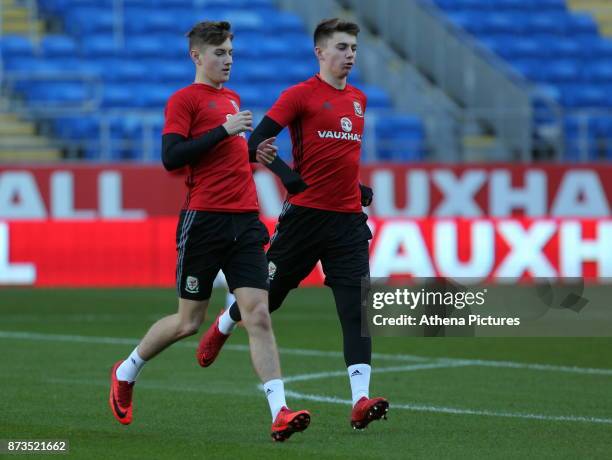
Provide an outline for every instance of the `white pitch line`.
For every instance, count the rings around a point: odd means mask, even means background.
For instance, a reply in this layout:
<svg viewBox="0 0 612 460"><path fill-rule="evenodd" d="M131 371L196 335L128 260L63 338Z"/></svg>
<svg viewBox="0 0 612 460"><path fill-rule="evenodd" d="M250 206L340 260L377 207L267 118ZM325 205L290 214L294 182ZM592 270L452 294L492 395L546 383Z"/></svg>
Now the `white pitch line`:
<svg viewBox="0 0 612 460"><path fill-rule="evenodd" d="M383 373L405 372L430 369L435 369L468 366L472 364L460 363L455 363L449 362L445 363L441 362L433 362L435 363L418 364L398 366L382 368L373 368L372 372L376 374ZM347 376L347 370L343 370L341 371L335 371L297 375L293 376L283 377L283 381L286 383L290 383L300 381L305 381L322 379L330 377L340 377Z"/></svg>
<svg viewBox="0 0 612 460"><path fill-rule="evenodd" d="M598 368L590 368L555 365L506 361L473 360L444 357L437 358L403 354L391 354L373 353L372 357L377 360L385 360L399 362L418 362L427 363L438 362L446 364L453 363L461 365L469 365L499 368L508 368L571 373L608 376L612 376L612 369ZM137 345L140 339L111 337L50 334L15 331L0 331L0 339L10 339L57 342L67 342L116 345ZM344 356L341 352L285 348L279 348L281 354L303 356L338 358ZM224 350L243 352L248 352L250 348L246 345L230 345L224 345ZM187 348L195 348L197 344L190 341L183 341L172 345Z"/></svg>
<svg viewBox="0 0 612 460"><path fill-rule="evenodd" d="M392 402L389 408L393 410L399 409L420 412L427 412L460 415L470 415L496 417L527 419L546 421L571 422L580 422L602 424L612 424L612 419L604 418L581 416L565 416L525 413L521 413L501 412L485 410L479 410L412 404L396 404ZM286 390L286 395L293 398L318 402L346 405L352 406L352 401L338 398L319 395L306 394L290 390Z"/></svg>
<svg viewBox="0 0 612 460"><path fill-rule="evenodd" d="M548 371L596 375L612 375L612 369L592 368L586 368L571 366L552 365L548 364L525 363L501 361L485 360L459 359L452 358L448 360L453 363L477 366L500 368L505 368L524 369L542 371ZM447 358L438 358L443 361Z"/></svg>
<svg viewBox="0 0 612 460"><path fill-rule="evenodd" d="M129 338L90 336L55 334L50 334L15 331L0 331L0 339L10 339L40 341L84 343L97 344L120 345L137 345L140 341L139 339ZM342 352L286 348L279 348L279 351L284 354L302 356L340 358L344 356ZM372 357L376 359L395 361L407 361L414 362L431 361L431 358L426 358L414 355L401 355L373 353ZM224 350L243 352L249 352L249 345L236 345L228 344L223 347ZM173 347L196 348L198 343L190 341L182 341L173 344Z"/></svg>
<svg viewBox="0 0 612 460"><path fill-rule="evenodd" d="M515 413L455 408L413 404L396 404L392 403L391 408L395 410L399 409L420 412L443 413L457 415L470 415L496 417L528 419L546 421L573 422L580 422L602 424L612 424L612 419L595 417L573 416L561 416L525 413ZM231 390L226 387L220 390L206 386L169 385L165 383L152 381L154 382L139 382L138 387L144 389L169 391L174 392L187 392L224 395L252 396L256 393L245 390ZM301 393L286 389L286 396L298 399L352 406L352 401L333 397ZM51 384L63 384L107 387L109 382L97 379L81 379L47 378L45 382Z"/></svg>
<svg viewBox="0 0 612 460"><path fill-rule="evenodd" d="M579 416L563 416L539 414L502 412L412 404L392 404L391 408L403 410L461 415L469 415L567 422L580 422L602 424L612 424L612 419L595 417ZM461 360L449 358L439 358L433 363L410 366L400 366L378 369L386 372L405 370L411 370L432 368L476 365L492 367L501 367L607 375L612 375L612 369L595 369L561 366L496 361L474 360ZM121 345L138 343L138 339L86 336L49 334L8 331L0 331L0 338L43 341L90 343ZM298 399L345 405L352 405L351 401L333 397L308 394L287 390L286 395ZM300 355L321 356L336 356L340 353L314 351L299 349L284 349L284 353L293 352ZM49 382L103 385L108 383L100 381L49 379ZM383 355L388 359L407 360L426 360L429 358L407 355ZM332 375L346 375L344 371L310 374L311 378L320 378ZM169 390L163 385L159 386L151 382L141 386L153 389L162 389ZM176 391L207 391L185 386L175 387ZM307 380L306 375L300 376L286 377L285 382L301 380ZM248 350L247 346L238 345L233 348L238 351ZM183 342L178 345L193 347L193 344Z"/></svg>

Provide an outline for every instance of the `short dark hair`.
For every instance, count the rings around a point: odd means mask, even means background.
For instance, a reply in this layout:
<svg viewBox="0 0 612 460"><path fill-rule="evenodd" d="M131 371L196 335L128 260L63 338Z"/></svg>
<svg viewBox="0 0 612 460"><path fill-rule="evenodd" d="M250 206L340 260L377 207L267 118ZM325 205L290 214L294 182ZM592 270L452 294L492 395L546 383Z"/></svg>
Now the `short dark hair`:
<svg viewBox="0 0 612 460"><path fill-rule="evenodd" d="M216 46L220 45L228 39L233 39L233 34L231 31L231 24L226 21L204 21L195 25L186 35L189 40L189 49L198 48L204 45L211 45Z"/></svg>
<svg viewBox="0 0 612 460"><path fill-rule="evenodd" d="M315 46L320 45L325 40L331 37L336 32L344 32L357 37L360 31L359 26L355 23L342 20L338 18L323 19L317 26L314 32L314 42Z"/></svg>

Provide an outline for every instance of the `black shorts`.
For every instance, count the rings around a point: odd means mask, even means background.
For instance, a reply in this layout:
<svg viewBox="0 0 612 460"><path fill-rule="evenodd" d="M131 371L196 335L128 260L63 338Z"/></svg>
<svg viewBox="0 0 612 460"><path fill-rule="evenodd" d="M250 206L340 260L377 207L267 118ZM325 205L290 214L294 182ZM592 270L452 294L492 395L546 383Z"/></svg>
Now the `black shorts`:
<svg viewBox="0 0 612 460"><path fill-rule="evenodd" d="M204 300L210 298L213 284L219 270L223 270L231 293L235 288L248 287L267 290L269 285L268 281L267 264L264 247L269 240L269 234L264 224L260 221L256 212L244 213L227 213L187 210L182 210L176 232L177 258L176 277L178 297L193 300Z"/></svg>
<svg viewBox="0 0 612 460"><path fill-rule="evenodd" d="M342 213L298 206L286 203L280 216L267 254L269 278L291 289L296 287L313 269L319 260L322 262L326 285L360 286L363 278L369 276L369 241L372 237L367 221L367 215L363 213Z"/></svg>

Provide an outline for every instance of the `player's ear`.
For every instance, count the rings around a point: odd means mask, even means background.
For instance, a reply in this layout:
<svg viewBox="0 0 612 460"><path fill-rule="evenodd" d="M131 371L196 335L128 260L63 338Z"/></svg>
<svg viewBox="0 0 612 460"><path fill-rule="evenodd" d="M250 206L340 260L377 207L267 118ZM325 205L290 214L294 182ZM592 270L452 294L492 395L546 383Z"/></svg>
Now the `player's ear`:
<svg viewBox="0 0 612 460"><path fill-rule="evenodd" d="M190 50L190 56L195 65L201 65L201 62L200 55L199 51L198 51L194 49Z"/></svg>
<svg viewBox="0 0 612 460"><path fill-rule="evenodd" d="M314 53L318 60L322 60L323 56L323 54L322 50L319 46L315 46L314 51Z"/></svg>

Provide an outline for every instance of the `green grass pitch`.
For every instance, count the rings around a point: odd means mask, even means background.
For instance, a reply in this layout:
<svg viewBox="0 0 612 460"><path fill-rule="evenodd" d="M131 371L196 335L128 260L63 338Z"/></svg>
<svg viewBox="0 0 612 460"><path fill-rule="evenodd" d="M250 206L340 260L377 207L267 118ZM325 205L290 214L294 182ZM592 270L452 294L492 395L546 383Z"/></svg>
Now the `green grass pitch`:
<svg viewBox="0 0 612 460"><path fill-rule="evenodd" d="M109 369L113 362L127 355L154 320L176 310L174 290L39 290L0 289L0 386L1 392L0 439L69 439L71 458L163 459L168 458L318 458L384 459L400 458L610 458L612 447L612 339L375 338L371 396L387 396L391 404L388 421L375 422L364 432L355 432L349 427L349 387L341 351L341 333L329 289L301 289L293 292L273 318L291 408L309 408L313 417L310 429L282 444L273 443L269 437L270 415L246 350L247 339L244 330L238 329L212 368L200 369L194 358L197 336L176 344L146 365L135 388L134 422L127 428L116 423L107 406ZM205 328L218 311L225 294L215 291Z"/></svg>

